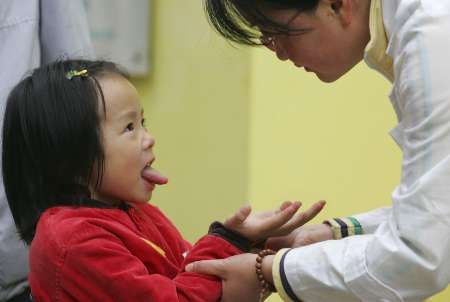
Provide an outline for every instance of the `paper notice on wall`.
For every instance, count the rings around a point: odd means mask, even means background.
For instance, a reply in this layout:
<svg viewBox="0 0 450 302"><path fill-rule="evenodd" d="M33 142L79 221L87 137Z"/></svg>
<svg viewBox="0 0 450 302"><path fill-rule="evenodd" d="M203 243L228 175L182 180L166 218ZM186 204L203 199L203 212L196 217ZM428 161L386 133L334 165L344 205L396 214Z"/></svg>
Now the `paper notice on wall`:
<svg viewBox="0 0 450 302"><path fill-rule="evenodd" d="M84 0L85 2L91 35L95 50L98 58L114 61L124 68L133 76L144 76L149 72L150 66L149 58L150 41L149 36L150 0Z"/></svg>

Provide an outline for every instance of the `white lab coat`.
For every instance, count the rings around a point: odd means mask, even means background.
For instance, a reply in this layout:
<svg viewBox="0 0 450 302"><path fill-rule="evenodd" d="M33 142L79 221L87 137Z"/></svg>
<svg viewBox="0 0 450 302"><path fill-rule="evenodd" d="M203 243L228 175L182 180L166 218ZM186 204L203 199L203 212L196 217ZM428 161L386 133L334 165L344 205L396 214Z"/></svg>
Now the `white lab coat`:
<svg viewBox="0 0 450 302"><path fill-rule="evenodd" d="M344 239L328 241L309 246L282 252L277 256L276 261L285 258L280 262L275 262L274 268L282 267L282 276L296 296L304 301L343 302L361 301L374 302L380 301L399 302L422 301L447 287L450 281L450 0L382 0L382 15L388 40L387 53L393 60L393 86L390 98L398 118L398 124L390 133L403 151L401 182L392 194L393 207L355 216L366 230L364 235L348 237Z"/></svg>

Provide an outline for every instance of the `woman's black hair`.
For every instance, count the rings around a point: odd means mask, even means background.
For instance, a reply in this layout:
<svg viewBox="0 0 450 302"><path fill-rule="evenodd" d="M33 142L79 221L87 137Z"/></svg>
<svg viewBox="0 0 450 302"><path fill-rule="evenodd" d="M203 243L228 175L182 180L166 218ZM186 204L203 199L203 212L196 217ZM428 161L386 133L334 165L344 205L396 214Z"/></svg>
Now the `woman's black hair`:
<svg viewBox="0 0 450 302"><path fill-rule="evenodd" d="M126 75L113 63L104 61L72 60L56 62L37 69L15 86L9 95L5 111L2 138L3 142L2 159L3 177L6 195L15 223L23 240L29 244L34 236L36 225L41 214L48 208L59 205L71 205L82 206L90 196L90 185L98 186L101 182L104 168L104 152L102 144L101 121L106 111L103 93L98 80L108 74ZM87 73L69 77L68 72L86 70Z"/></svg>
<svg viewBox="0 0 450 302"><path fill-rule="evenodd" d="M289 24L281 24L267 17L262 11L262 9L276 10L289 9L295 9L298 13L305 12L313 12L317 7L320 0L204 0L205 10L209 21L219 34L231 41L236 43L255 46L261 44L260 40L262 31L269 34L286 34L295 33L295 29L289 27Z"/></svg>

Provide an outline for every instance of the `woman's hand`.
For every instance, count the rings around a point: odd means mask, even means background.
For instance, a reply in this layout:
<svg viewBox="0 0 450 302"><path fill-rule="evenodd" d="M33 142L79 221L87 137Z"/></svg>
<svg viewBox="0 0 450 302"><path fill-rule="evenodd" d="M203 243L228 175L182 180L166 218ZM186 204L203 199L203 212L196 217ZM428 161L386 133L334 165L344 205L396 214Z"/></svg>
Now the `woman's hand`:
<svg viewBox="0 0 450 302"><path fill-rule="evenodd" d="M308 245L319 242L333 239L333 234L332 230L330 226L326 224L316 224L310 225L302 226L293 231L288 235L286 236L269 238L266 243L266 247L274 250L278 250L282 248L293 248Z"/></svg>
<svg viewBox="0 0 450 302"><path fill-rule="evenodd" d="M321 211L325 204L325 201L319 201L305 211L295 215L301 205L299 202L285 202L277 209L273 211L259 212L251 215L251 206L245 206L240 209L231 217L224 222L225 227L237 232L248 239L253 242L261 242L269 237L282 236L286 235L309 221L313 218Z"/></svg>
<svg viewBox="0 0 450 302"><path fill-rule="evenodd" d="M223 285L222 302L233 302L240 301L253 302L258 302L261 289L260 284L257 278L255 270L256 259L257 255L255 254L239 254L241 255L234 256L224 259L197 261L186 266L186 271L211 275L213 275L223 280Z"/></svg>

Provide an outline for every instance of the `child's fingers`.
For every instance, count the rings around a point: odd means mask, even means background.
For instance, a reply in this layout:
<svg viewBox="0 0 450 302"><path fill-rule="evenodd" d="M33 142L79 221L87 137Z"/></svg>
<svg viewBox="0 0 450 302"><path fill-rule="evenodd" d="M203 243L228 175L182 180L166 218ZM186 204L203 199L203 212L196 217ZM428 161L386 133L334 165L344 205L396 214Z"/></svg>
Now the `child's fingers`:
<svg viewBox="0 0 450 302"><path fill-rule="evenodd" d="M286 209L291 205L292 205L292 202L290 201L286 201L284 202L280 205L279 209L276 210L275 213L278 213Z"/></svg>
<svg viewBox="0 0 450 302"><path fill-rule="evenodd" d="M264 222L262 223L260 231L263 232L267 232L267 231L280 228L282 226L290 220L298 210L300 208L301 204L300 202L294 202L286 208L279 212L275 213L270 217L266 218Z"/></svg>
<svg viewBox="0 0 450 302"><path fill-rule="evenodd" d="M291 232L295 229L305 224L311 220L322 210L326 203L324 200L317 202L305 211L301 212L292 218L277 230L272 236L280 236L285 235Z"/></svg>
<svg viewBox="0 0 450 302"><path fill-rule="evenodd" d="M225 220L224 225L228 227L236 227L242 224L250 214L251 212L251 207L250 205L246 205L242 207L235 213L229 218Z"/></svg>
<svg viewBox="0 0 450 302"><path fill-rule="evenodd" d="M273 210L262 212L257 213L258 217L264 219L272 216L288 208L293 203L290 201L284 201L280 206L280 207Z"/></svg>
<svg viewBox="0 0 450 302"><path fill-rule="evenodd" d="M303 212L305 216L304 221L304 223L308 222L311 220L322 210L326 203L326 201L322 200L320 200L312 205L312 206L305 211Z"/></svg>
<svg viewBox="0 0 450 302"><path fill-rule="evenodd" d="M294 230L295 229L305 224L311 220L322 210L326 203L325 201L320 201L315 203L309 208L305 211L300 213L294 217L279 229L277 233L281 235L287 234Z"/></svg>

